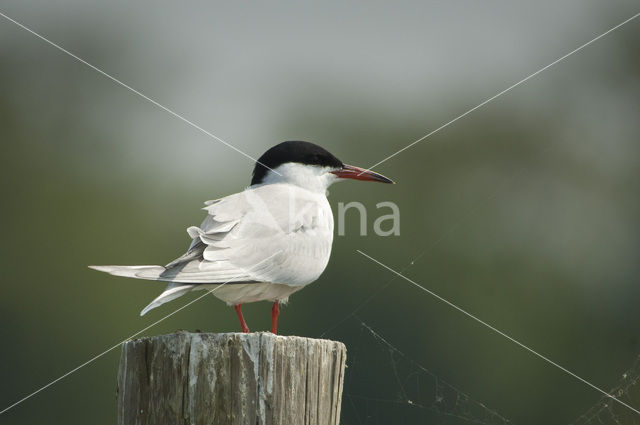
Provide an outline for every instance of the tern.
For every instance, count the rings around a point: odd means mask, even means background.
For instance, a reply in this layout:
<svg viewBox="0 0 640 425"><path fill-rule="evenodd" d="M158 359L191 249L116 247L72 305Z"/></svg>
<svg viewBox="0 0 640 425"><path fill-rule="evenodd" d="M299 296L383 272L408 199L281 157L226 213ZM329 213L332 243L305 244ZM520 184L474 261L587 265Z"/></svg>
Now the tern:
<svg viewBox="0 0 640 425"><path fill-rule="evenodd" d="M301 141L287 141L270 148L255 163L250 186L243 191L215 200L205 202L206 217L199 227L193 226L186 229L192 241L186 253L165 266L89 266L90 268L117 276L169 282L167 288L141 311L141 316L160 305L177 298L193 290L208 290L218 298L235 308L243 333L250 332L241 312L242 304L260 301L272 301L272 332L277 334L277 320L280 312L279 305L288 301L289 296L318 279L328 264L332 247L334 223L331 208L327 198L327 189L332 183L345 179L390 183L394 181L372 171L345 164L325 149L313 143Z"/></svg>

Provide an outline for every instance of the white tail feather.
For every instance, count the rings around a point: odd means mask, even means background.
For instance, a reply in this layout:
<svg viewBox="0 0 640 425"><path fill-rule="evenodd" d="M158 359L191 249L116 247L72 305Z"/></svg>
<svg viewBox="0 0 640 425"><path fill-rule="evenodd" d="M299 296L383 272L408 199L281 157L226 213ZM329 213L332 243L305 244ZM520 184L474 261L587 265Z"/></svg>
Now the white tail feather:
<svg viewBox="0 0 640 425"><path fill-rule="evenodd" d="M105 272L117 276L137 278L140 279L157 280L165 270L164 267L155 265L141 266L125 266L110 265L106 266L87 266L90 268L95 270Z"/></svg>
<svg viewBox="0 0 640 425"><path fill-rule="evenodd" d="M111 265L107 266L88 266L92 269L108 273L112 275L126 277L151 280L159 280L162 273L166 271L164 267L155 265L143 266L122 266ZM165 290L140 312L141 317L151 310L167 302L175 299L185 294L195 286L194 284L170 283Z"/></svg>
<svg viewBox="0 0 640 425"><path fill-rule="evenodd" d="M141 311L140 316L144 315L149 311L167 302L175 299L185 294L191 290L197 285L182 284L176 283L170 283L167 287L163 293L162 293Z"/></svg>

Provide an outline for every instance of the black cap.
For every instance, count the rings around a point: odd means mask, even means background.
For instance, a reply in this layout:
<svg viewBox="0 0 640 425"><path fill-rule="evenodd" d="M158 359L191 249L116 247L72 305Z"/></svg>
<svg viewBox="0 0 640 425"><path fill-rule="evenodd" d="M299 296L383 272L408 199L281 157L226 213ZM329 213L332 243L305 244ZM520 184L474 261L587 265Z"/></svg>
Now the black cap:
<svg viewBox="0 0 640 425"><path fill-rule="evenodd" d="M253 185L262 183L268 171L286 163L298 163L308 165L326 166L336 168L341 168L344 164L332 154L323 148L313 143L302 141L285 141L267 150L258 160L254 168L251 183Z"/></svg>

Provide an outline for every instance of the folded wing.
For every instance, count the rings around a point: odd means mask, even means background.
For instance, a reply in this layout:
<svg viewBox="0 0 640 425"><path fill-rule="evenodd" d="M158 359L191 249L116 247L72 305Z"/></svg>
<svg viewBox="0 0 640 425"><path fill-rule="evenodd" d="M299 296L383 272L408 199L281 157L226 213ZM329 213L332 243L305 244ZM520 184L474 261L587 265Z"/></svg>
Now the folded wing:
<svg viewBox="0 0 640 425"><path fill-rule="evenodd" d="M330 256L333 228L333 219L326 197L287 185L272 184L245 189L247 190L224 198L204 203L207 216L199 227L191 227L187 230L193 241L185 254L165 266L90 266L113 275L171 282L166 290L145 309L142 314L163 303L176 298L202 284L266 283L280 283L296 286L306 285L317 279L326 266Z"/></svg>

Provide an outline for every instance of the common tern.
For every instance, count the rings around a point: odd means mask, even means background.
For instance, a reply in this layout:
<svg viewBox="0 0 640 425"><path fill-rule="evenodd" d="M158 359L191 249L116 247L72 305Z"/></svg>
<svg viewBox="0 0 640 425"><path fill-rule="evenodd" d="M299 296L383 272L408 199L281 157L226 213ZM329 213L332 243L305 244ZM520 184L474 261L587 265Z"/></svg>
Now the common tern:
<svg viewBox="0 0 640 425"><path fill-rule="evenodd" d="M250 186L243 191L215 200L205 202L206 217L199 227L193 226L186 229L192 240L188 252L165 266L88 266L93 269L119 276L170 282L165 290L141 311L141 315L192 290L209 290L218 298L235 307L243 332L250 332L241 312L241 304L259 301L272 301L272 332L276 334L280 303L286 303L290 295L318 279L328 264L332 245L334 224L331 208L327 199L327 189L332 183L344 179L393 183L390 179L372 171L345 164L322 147L312 143L301 141L287 141L270 148L256 161Z"/></svg>

